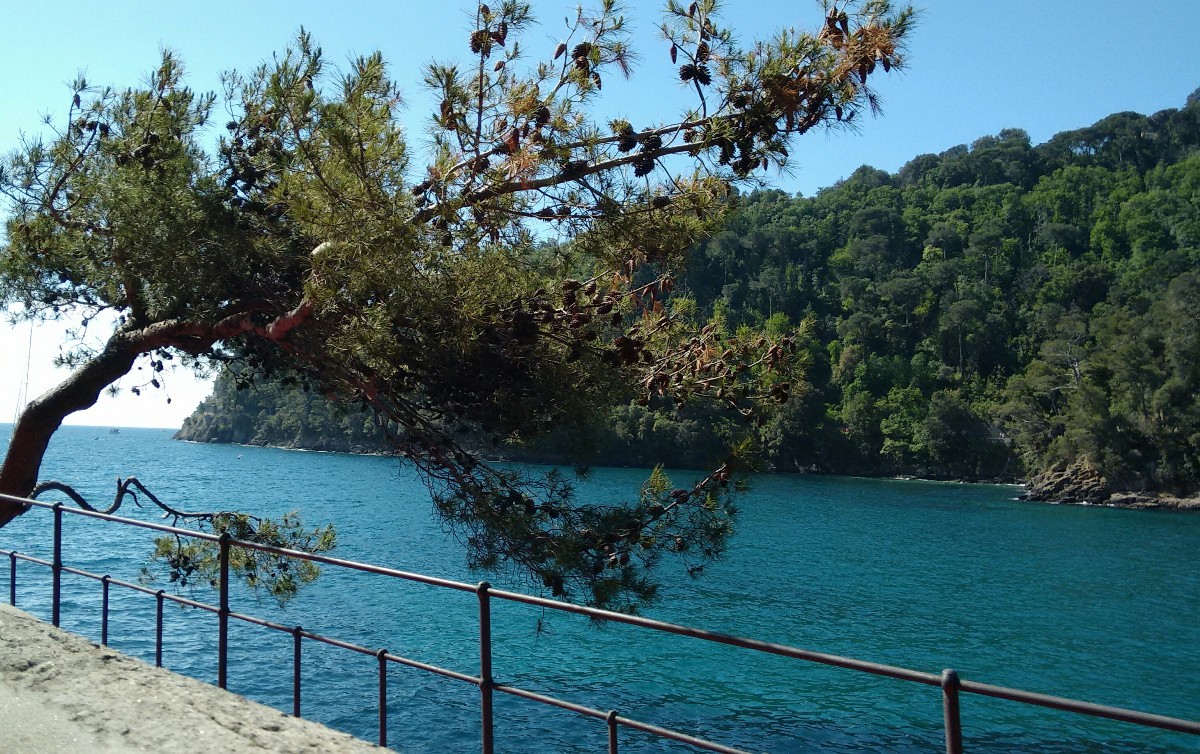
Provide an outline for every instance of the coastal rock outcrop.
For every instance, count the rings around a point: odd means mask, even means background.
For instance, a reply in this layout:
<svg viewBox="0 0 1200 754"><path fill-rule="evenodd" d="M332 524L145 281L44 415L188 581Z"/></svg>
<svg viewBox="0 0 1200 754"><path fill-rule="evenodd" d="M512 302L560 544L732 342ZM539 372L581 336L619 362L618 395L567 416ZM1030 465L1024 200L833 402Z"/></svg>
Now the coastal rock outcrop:
<svg viewBox="0 0 1200 754"><path fill-rule="evenodd" d="M1200 510L1200 495L1178 495L1165 491L1111 490L1105 477L1094 467L1082 461L1078 461L1066 467L1054 469L1034 476L1027 482L1026 493L1019 497L1024 500L1047 502L1100 505L1133 509L1190 510Z"/></svg>
<svg viewBox="0 0 1200 754"><path fill-rule="evenodd" d="M1054 469L1039 474L1031 478L1027 484L1027 490L1022 499L1044 502L1055 502L1085 504L1104 504L1110 496L1110 492L1107 488L1107 481L1098 470L1082 461L1077 461L1066 467Z"/></svg>

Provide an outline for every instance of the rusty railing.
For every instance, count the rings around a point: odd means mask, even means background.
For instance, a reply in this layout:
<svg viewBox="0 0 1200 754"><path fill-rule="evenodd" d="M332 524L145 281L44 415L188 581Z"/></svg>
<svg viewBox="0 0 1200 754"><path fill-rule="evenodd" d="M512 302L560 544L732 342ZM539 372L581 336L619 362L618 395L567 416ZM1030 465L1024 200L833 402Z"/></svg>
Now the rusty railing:
<svg viewBox="0 0 1200 754"><path fill-rule="evenodd" d="M743 750L624 716L613 710L599 710L519 687L495 682L492 665L491 600L498 599L613 622L934 687L940 690L946 753L961 754L963 745L959 698L963 692L1089 716L1200 736L1200 722L1080 701L963 679L952 669L931 673L818 652L492 588L486 581L472 584L358 562L263 545L222 536L42 502L0 495L0 501L50 511L53 516L53 555L51 561L12 551L0 550L9 559L9 604L17 606L17 562L25 562L49 568L52 573L52 624L59 626L62 573L97 580L102 586L101 644L108 646L109 590L114 585L153 596L156 601L155 665L162 666L164 601L171 601L215 614L218 619L218 687L227 688L229 619L235 619L293 636L293 715L300 717L302 642L306 639L377 658L379 671L379 744L387 747L387 664L403 665L476 686L479 690L482 752L494 754L493 694L499 692L565 710L603 722L607 728L609 754L618 754L620 728L628 728L714 752L746 754ZM474 594L478 600L479 675L472 675L319 634L298 626L286 626L266 619L232 611L229 600L229 554L233 547L249 549ZM64 513L215 543L219 546L220 589L219 604L215 606L165 591L67 566L62 559L62 518Z"/></svg>

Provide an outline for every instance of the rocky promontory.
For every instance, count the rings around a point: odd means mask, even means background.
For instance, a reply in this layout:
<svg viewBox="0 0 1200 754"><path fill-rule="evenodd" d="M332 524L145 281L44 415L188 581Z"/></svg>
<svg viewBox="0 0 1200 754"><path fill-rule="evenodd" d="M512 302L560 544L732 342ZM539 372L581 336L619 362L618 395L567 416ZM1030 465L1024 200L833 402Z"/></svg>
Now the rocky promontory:
<svg viewBox="0 0 1200 754"><path fill-rule="evenodd" d="M1029 479L1023 499L1041 502L1053 502L1083 504L1104 504L1110 493L1107 487L1107 480L1096 469L1080 460L1064 468L1056 468L1036 475Z"/></svg>
<svg viewBox="0 0 1200 754"><path fill-rule="evenodd" d="M1021 499L1040 502L1110 506L1137 509L1200 510L1200 496L1182 496L1162 491L1136 491L1111 489L1107 479L1093 466L1083 461L1077 461L1072 464L1047 471L1030 478Z"/></svg>
<svg viewBox="0 0 1200 754"><path fill-rule="evenodd" d="M263 446L331 452L340 452L364 454L382 454L390 450L383 433L372 424L369 417L331 417L319 416L323 421L308 421L309 414L301 415L303 420L286 422L276 415L252 418L211 409L211 397L186 419L172 439L203 443L219 443Z"/></svg>

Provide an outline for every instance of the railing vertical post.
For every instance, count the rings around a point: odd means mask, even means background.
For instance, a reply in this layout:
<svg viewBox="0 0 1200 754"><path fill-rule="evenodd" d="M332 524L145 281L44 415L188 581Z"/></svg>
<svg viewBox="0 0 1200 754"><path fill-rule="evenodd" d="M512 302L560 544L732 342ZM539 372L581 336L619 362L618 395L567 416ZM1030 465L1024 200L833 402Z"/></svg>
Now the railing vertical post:
<svg viewBox="0 0 1200 754"><path fill-rule="evenodd" d="M163 612L165 591L161 589L156 592L156 646L155 663L156 667L162 667L163 639Z"/></svg>
<svg viewBox="0 0 1200 754"><path fill-rule="evenodd" d="M957 672L951 669L945 669L941 677L941 685L943 692L943 706L945 733L945 749L947 754L962 754L963 749L959 702L959 694L960 680Z"/></svg>
<svg viewBox="0 0 1200 754"><path fill-rule="evenodd" d="M494 682L492 674L490 599L488 592L490 585L487 581L479 582L476 590L479 598L480 660L481 723L482 731L482 754L494 754L493 720L493 688Z"/></svg>
<svg viewBox="0 0 1200 754"><path fill-rule="evenodd" d="M617 718L618 714L616 710L610 710L606 717L608 732L608 750L609 754L618 754L618 731Z"/></svg>
<svg viewBox="0 0 1200 754"><path fill-rule="evenodd" d="M9 555L10 563L9 595L10 605L15 607L17 602L16 596L17 576L17 557L15 551L10 551Z"/></svg>
<svg viewBox="0 0 1200 754"><path fill-rule="evenodd" d="M227 689L228 630L229 604L229 574L230 544L231 536L228 532L224 532L219 539L219 565L220 573L219 578L220 596L218 614L218 688Z"/></svg>
<svg viewBox="0 0 1200 754"><path fill-rule="evenodd" d="M52 585L52 625L56 627L60 625L61 583L62 557L62 510L63 504L59 502L54 504L52 508L54 513L53 538Z"/></svg>
<svg viewBox="0 0 1200 754"><path fill-rule="evenodd" d="M293 717L301 717L301 657L302 627L298 625L293 628L292 633L294 642L293 651Z"/></svg>
<svg viewBox="0 0 1200 754"><path fill-rule="evenodd" d="M387 747L387 668L386 649L380 649L376 654L379 665L379 747Z"/></svg>
<svg viewBox="0 0 1200 754"><path fill-rule="evenodd" d="M109 613L110 581L110 576L106 574L101 578L102 590L102 611L101 634L101 645L106 647L108 643Z"/></svg>

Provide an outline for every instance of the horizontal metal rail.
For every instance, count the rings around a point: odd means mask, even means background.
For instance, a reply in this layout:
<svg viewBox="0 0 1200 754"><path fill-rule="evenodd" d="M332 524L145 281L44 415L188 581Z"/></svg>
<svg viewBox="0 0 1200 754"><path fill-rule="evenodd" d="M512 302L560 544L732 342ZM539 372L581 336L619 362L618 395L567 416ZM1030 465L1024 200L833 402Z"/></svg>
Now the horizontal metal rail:
<svg viewBox="0 0 1200 754"><path fill-rule="evenodd" d="M612 712L606 712L517 687L505 685L495 685L494 690L550 706L574 712L583 716L606 721L611 718L618 724L709 751L721 752L725 754L749 754L743 750L723 745L636 720L614 716Z"/></svg>
<svg viewBox="0 0 1200 754"><path fill-rule="evenodd" d="M610 752L617 753L619 726L711 751L744 754L738 749L620 715L615 710L603 711L493 680L491 664L490 599L498 599L690 638L940 688L942 692L946 751L952 754L963 751L958 695L963 692L1090 716L1200 736L1200 722L1103 705L962 679L952 669L936 674L788 646L514 592L492 589L487 583L473 584L322 555L233 539L228 535L217 535L97 512L0 495L0 502L50 510L54 513L54 554L51 561L14 551L0 551L8 556L10 572L10 604L16 605L17 563L23 561L53 570L52 614L58 626L61 573L97 580L104 586L102 643L108 644L108 590L111 584L157 598L156 659L162 662L162 604L166 600L216 614L219 620L218 683L224 689L227 663L227 622L230 618L293 636L294 646L293 714L300 716L301 668L301 641L306 639L376 658L379 662L380 744L387 745L387 663L399 664L479 687L481 696L481 727L484 754L493 753L491 693L500 692L606 722ZM229 550L236 547L478 595L480 614L480 675L472 675L395 654L234 611L229 608ZM63 513L220 544L221 605L217 606L65 565L62 561L61 538Z"/></svg>
<svg viewBox="0 0 1200 754"><path fill-rule="evenodd" d="M164 600L216 614L220 612L217 606L165 592L139 584L63 565L62 572L121 587L137 592L158 597L161 591ZM388 661L440 675L445 677L478 685L480 678L445 668L389 653L385 657ZM300 637L369 656L378 657L378 650L301 629L298 633ZM230 612L227 617L283 633L297 634L297 627L281 624L252 615ZM18 560L48 567L54 565L50 561L13 551L0 550L0 554L14 557Z"/></svg>
<svg viewBox="0 0 1200 754"><path fill-rule="evenodd" d="M732 646L839 667L935 686L940 685L940 675L812 651L665 622L634 615L619 613L513 592L494 590L489 593L497 598L586 616L593 619L625 624Z"/></svg>
<svg viewBox="0 0 1200 754"><path fill-rule="evenodd" d="M1200 722L1109 706L967 680L961 680L961 690L970 693L1095 717L1099 717L1151 727L1196 735L1200 735Z"/></svg>

